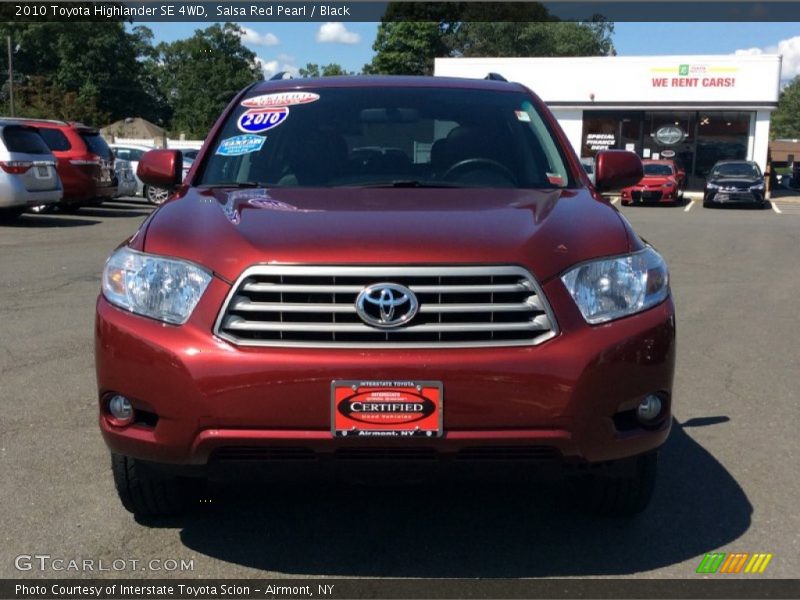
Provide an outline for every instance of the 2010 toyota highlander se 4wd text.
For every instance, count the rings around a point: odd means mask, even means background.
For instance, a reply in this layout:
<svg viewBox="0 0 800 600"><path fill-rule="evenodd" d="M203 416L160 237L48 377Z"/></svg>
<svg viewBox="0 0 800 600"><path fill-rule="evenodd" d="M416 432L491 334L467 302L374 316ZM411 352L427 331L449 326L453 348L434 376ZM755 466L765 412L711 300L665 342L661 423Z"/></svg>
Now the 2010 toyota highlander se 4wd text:
<svg viewBox="0 0 800 600"><path fill-rule="evenodd" d="M398 477L469 475L483 465L493 474L537 472L550 464L573 475L575 497L599 513L633 514L646 506L653 491L658 449L670 432L676 325L665 262L598 192L634 185L643 176L639 157L619 150L598 153L594 188L551 113L530 90L492 76L486 79L352 77L258 82L238 94L220 118L184 182L179 150L154 150L143 156L137 171L146 184L175 191L107 261L97 304L96 358L101 430L111 451L114 477L123 506L137 514L171 514L185 507L198 478L217 478L252 467L271 474Z"/></svg>

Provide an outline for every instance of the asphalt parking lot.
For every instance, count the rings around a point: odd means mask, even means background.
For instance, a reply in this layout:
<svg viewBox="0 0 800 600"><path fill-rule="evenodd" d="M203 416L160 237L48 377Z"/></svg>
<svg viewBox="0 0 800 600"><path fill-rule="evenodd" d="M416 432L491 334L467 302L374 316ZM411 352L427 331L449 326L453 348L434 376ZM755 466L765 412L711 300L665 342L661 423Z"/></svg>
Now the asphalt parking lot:
<svg viewBox="0 0 800 600"><path fill-rule="evenodd" d="M92 346L93 312L104 258L151 212L143 202L115 202L69 215L25 215L17 223L0 225L0 407L0 529L0 577L75 576L65 572L18 571L13 564L19 554L42 554L68 559L116 560L193 559L192 572L161 571L90 573L85 575L215 577L291 576L452 577L627 576L691 579L705 552L767 552L775 555L762 577L794 577L800 570L800 482L795 464L800 453L798 386L800 367L800 269L800 202L778 199L769 210L704 209L700 203L675 207L622 207L635 229L667 257L678 314L678 359L674 406L676 421L663 453L656 498L646 513L631 521L593 518L564 508L563 493L551 483L528 487L253 487L215 496L193 515L169 521L138 522L121 507L113 488L108 455L97 428Z"/></svg>

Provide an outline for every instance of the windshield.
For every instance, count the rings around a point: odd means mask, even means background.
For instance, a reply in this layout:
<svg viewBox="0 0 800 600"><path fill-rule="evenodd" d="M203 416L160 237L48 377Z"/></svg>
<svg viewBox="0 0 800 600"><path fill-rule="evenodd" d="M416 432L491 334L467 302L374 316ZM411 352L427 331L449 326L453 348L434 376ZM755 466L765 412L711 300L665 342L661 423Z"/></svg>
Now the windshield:
<svg viewBox="0 0 800 600"><path fill-rule="evenodd" d="M324 88L320 90L257 95L244 100L234 111L212 144L212 151L195 185L248 185L329 187L338 186L458 186L547 188L566 187L573 183L561 151L543 120L524 93L440 88L363 87L359 88Z"/></svg>
<svg viewBox="0 0 800 600"><path fill-rule="evenodd" d="M711 178L743 178L752 179L762 177L757 165L750 163L723 163L715 166L711 174Z"/></svg>
<svg viewBox="0 0 800 600"><path fill-rule="evenodd" d="M671 166L663 164L649 164L645 163L643 166L643 172L645 176L669 176L673 175L673 171Z"/></svg>

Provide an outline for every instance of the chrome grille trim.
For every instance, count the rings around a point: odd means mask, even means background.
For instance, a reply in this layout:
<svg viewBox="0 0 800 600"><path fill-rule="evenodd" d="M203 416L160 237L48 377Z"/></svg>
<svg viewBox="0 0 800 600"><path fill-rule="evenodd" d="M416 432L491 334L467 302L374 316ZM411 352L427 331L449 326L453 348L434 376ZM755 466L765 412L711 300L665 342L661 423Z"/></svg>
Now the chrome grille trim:
<svg viewBox="0 0 800 600"><path fill-rule="evenodd" d="M325 348L450 348L534 346L558 335L558 328L551 309L538 283L527 270L519 266L333 266L255 265L246 269L232 286L214 325L213 334L237 346ZM362 322L357 315L354 299L363 288L376 282L396 282L408 286L420 299L419 313L409 325L389 330L377 329Z"/></svg>

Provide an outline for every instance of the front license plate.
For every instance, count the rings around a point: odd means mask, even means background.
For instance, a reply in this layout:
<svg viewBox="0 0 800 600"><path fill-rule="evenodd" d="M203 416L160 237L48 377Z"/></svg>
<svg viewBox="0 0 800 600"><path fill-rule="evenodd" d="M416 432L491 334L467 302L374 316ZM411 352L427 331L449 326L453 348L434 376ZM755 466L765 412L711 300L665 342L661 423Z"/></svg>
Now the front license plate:
<svg viewBox="0 0 800 600"><path fill-rule="evenodd" d="M715 198L716 201L721 202L725 202L729 200L729 195L725 193L718 193L716 197Z"/></svg>
<svg viewBox="0 0 800 600"><path fill-rule="evenodd" d="M437 437L443 434L443 395L441 382L423 381L339 381L332 381L332 432L334 437Z"/></svg>

